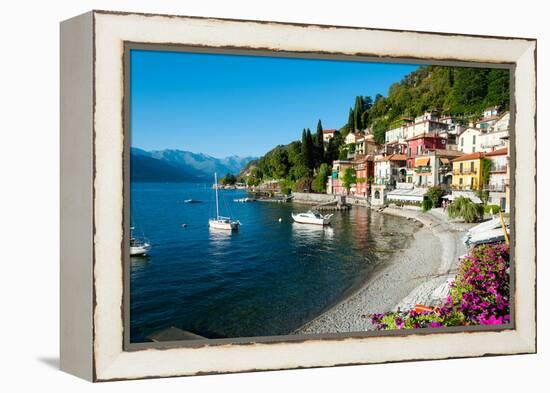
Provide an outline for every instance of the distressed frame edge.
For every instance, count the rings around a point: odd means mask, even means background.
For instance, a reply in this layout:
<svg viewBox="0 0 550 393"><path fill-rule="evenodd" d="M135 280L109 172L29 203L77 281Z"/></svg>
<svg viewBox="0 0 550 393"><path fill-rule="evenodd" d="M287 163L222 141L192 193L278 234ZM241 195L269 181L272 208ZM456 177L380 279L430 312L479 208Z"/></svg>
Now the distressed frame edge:
<svg viewBox="0 0 550 393"><path fill-rule="evenodd" d="M60 370L90 381L95 379L93 344L93 293L94 289L93 276L93 179L94 175L93 160L93 121L94 39L93 35L94 13L91 11L59 23L60 63L60 190L60 261L59 301L60 309L59 319L60 327L59 336Z"/></svg>
<svg viewBox="0 0 550 393"><path fill-rule="evenodd" d="M525 350L523 353L532 353L536 351L536 324L534 327L535 333L534 337L528 331L526 335L521 334L516 338L523 344L522 346ZM191 373L192 374L179 373L167 375L158 375L138 377L129 377L132 378L142 378L167 376L190 375L194 375L201 374L201 372ZM417 359L410 359L402 358L393 361L425 360L448 358L448 356L442 356L440 357L434 356L429 358ZM125 377L120 378L114 377L104 379L100 376L99 378L93 378L96 380L103 380L130 379ZM310 365L305 367L324 367L335 366L339 364L331 364L327 365ZM215 371L211 373L254 371L252 370L239 370L237 371ZM381 363L377 361L367 361L359 363L348 363L351 364L360 364ZM287 367L283 367L273 368L276 369L300 368L300 366L291 366ZM465 357L489 355L490 354L482 354L480 355L474 355L456 356L459 357ZM113 363L117 363L121 359L119 357L113 359ZM536 138L536 122L533 129L533 134ZM535 115L536 117L536 97L534 97ZM534 46L534 51L536 56L536 40ZM536 66L535 68L535 89L536 87ZM505 353L496 353L491 355L507 354ZM536 212L533 220L536 222ZM517 352L511 352L514 353L522 353L521 351ZM432 35L438 33L427 33ZM267 368L264 370L271 370L271 368ZM534 184L536 188L536 179ZM536 270L535 272L535 281L536 279ZM535 204L536 202L536 194L535 196ZM280 24L280 22L274 22ZM535 60L535 66L536 64L536 58ZM534 321L536 323L536 317Z"/></svg>

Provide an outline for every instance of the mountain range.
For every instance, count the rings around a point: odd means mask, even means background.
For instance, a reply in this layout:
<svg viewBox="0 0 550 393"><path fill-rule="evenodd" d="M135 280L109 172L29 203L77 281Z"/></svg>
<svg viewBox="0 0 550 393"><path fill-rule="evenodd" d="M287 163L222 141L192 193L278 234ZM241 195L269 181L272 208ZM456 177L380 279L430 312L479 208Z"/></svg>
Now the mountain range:
<svg viewBox="0 0 550 393"><path fill-rule="evenodd" d="M202 153L194 153L187 151L171 149L148 151L137 148L131 148L130 157L131 163L130 167L131 181L136 182L211 182L215 171L221 177L228 173L237 174L251 161L257 157L249 157L231 156L219 159Z"/></svg>

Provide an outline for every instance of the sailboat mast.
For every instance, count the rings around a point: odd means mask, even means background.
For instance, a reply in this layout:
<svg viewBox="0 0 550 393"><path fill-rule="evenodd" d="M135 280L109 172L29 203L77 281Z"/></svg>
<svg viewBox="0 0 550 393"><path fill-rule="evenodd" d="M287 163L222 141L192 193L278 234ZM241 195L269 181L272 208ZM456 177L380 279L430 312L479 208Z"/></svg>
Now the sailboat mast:
<svg viewBox="0 0 550 393"><path fill-rule="evenodd" d="M218 195L218 189L217 178L217 174L215 171L215 185L216 203L216 219L219 219L219 212Z"/></svg>

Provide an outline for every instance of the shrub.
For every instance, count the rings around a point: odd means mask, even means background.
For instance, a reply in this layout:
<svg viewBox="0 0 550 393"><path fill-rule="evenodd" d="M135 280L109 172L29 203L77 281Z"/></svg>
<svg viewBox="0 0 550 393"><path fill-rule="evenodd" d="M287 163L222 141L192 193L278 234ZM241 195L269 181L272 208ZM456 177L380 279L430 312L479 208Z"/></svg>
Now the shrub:
<svg viewBox="0 0 550 393"><path fill-rule="evenodd" d="M378 330L420 328L430 327L478 325L487 324L505 324L510 322L510 306L509 302L510 290L509 283L510 277L509 246L504 244L480 245L460 262L458 273L454 281L451 285L450 293L443 305L431 311L418 313L414 310L371 315L371 320Z"/></svg>
<svg viewBox="0 0 550 393"><path fill-rule="evenodd" d="M500 213L500 206L496 205L485 205L484 208L484 213L487 214L496 214Z"/></svg>
<svg viewBox="0 0 550 393"><path fill-rule="evenodd" d="M422 208L423 212L426 212L430 210L433 206L433 204L432 199L428 198L427 198L422 201Z"/></svg>
<svg viewBox="0 0 550 393"><path fill-rule="evenodd" d="M473 202L468 198L461 196L453 200L453 201L449 206L447 210L448 214L450 218L462 218L465 222L470 223L478 221L483 215L483 206Z"/></svg>
<svg viewBox="0 0 550 393"><path fill-rule="evenodd" d="M427 190L426 195L429 199L431 199L433 207L438 207L440 204L440 200L443 195L444 195L444 191L442 187L440 186L434 186L432 187L431 187Z"/></svg>

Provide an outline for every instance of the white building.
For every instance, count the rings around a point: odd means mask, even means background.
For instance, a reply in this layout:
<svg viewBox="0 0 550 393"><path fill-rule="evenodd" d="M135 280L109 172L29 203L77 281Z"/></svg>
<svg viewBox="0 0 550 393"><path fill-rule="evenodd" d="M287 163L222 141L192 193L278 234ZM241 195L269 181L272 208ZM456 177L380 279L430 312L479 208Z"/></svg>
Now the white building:
<svg viewBox="0 0 550 393"><path fill-rule="evenodd" d="M345 138L345 143L346 145L351 144L355 144L358 138L362 136L358 133L356 133L350 132Z"/></svg>
<svg viewBox="0 0 550 393"><path fill-rule="evenodd" d="M334 137L334 133L337 131L334 129L325 129L327 130L323 130L323 141L326 143L330 142L330 140Z"/></svg>
<svg viewBox="0 0 550 393"><path fill-rule="evenodd" d="M465 154L475 153L480 151L479 140L482 133L481 129L470 127L463 132L458 136L457 149Z"/></svg>
<svg viewBox="0 0 550 393"><path fill-rule="evenodd" d="M496 150L486 154L485 157L491 161L491 165L489 181L487 188L489 192L489 199L487 203L500 206L503 211L509 211L507 200L508 196L509 177L508 148L501 148L503 149Z"/></svg>

